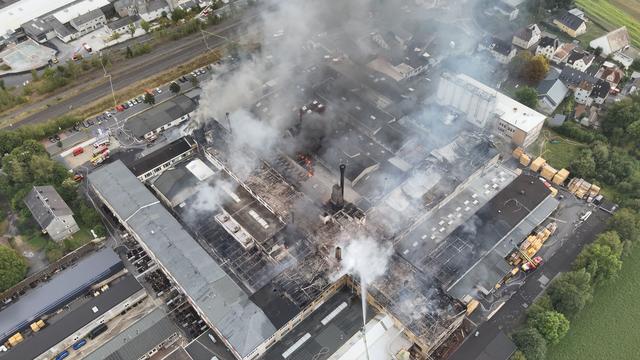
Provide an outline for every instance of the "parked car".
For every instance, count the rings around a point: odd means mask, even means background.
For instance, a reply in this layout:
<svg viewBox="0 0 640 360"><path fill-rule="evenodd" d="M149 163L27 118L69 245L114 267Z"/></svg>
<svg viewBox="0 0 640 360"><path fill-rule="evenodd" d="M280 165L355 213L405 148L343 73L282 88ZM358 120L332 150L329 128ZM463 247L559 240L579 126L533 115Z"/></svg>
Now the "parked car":
<svg viewBox="0 0 640 360"><path fill-rule="evenodd" d="M121 112L125 109L123 105L117 105L115 109L117 110L115 111Z"/></svg>
<svg viewBox="0 0 640 360"><path fill-rule="evenodd" d="M162 93L162 91L159 87L155 89L156 93L158 94Z"/></svg>
<svg viewBox="0 0 640 360"><path fill-rule="evenodd" d="M128 109L130 107L127 103L123 103L122 105L124 109Z"/></svg>
<svg viewBox="0 0 640 360"><path fill-rule="evenodd" d="M51 136L47 139L52 143L56 143L56 141L54 137L52 136Z"/></svg>
<svg viewBox="0 0 640 360"><path fill-rule="evenodd" d="M58 134L54 134L56 135L53 135L53 139L54 138L56 142L61 140L60 136Z"/></svg>

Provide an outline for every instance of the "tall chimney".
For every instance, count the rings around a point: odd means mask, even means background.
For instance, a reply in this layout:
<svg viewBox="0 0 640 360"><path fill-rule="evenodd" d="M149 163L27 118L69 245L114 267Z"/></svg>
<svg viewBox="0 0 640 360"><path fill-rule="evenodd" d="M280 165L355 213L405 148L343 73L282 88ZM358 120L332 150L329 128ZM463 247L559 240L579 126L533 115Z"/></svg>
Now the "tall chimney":
<svg viewBox="0 0 640 360"><path fill-rule="evenodd" d="M341 196L343 200L344 198L344 180L346 165L344 164L340 164L339 169L340 167L340 182Z"/></svg>

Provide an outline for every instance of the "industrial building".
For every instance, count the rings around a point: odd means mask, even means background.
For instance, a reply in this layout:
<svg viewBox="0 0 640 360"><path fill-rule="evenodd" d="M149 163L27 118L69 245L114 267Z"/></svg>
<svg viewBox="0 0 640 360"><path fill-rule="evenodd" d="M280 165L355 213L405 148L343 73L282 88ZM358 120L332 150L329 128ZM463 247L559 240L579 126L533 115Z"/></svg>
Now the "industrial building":
<svg viewBox="0 0 640 360"><path fill-rule="evenodd" d="M135 322L91 353L84 357L85 360L116 360L139 359L146 359L152 357L158 350L167 346L176 341L179 336L179 329L162 309L157 308Z"/></svg>
<svg viewBox="0 0 640 360"><path fill-rule="evenodd" d="M441 105L450 106L465 115L468 121L481 128L493 128L497 134L518 146L526 147L533 143L539 135L545 120L546 116L534 110L464 74L453 75L445 73L441 78L438 86L437 97Z"/></svg>
<svg viewBox="0 0 640 360"><path fill-rule="evenodd" d="M146 297L146 292L134 277L129 274L113 282L107 290L76 307L72 309L54 322L28 337L22 342L13 347L7 352L0 356L4 360L22 360L26 359L43 360L53 358L79 340L84 337L98 325L106 323L113 318L118 316L122 312Z"/></svg>
<svg viewBox="0 0 640 360"><path fill-rule="evenodd" d="M151 108L129 118L125 124L125 131L138 139L153 140L163 131L183 123L190 119L191 114L195 111L197 104L190 98L184 95L179 95L171 99L158 104Z"/></svg>
<svg viewBox="0 0 640 360"><path fill-rule="evenodd" d="M197 145L191 136L185 136L171 142L154 151L150 154L130 164L129 167L137 178L141 181L145 181L150 178L158 175L173 165L190 156L195 152Z"/></svg>
<svg viewBox="0 0 640 360"><path fill-rule="evenodd" d="M85 291L93 284L115 273L123 268L123 264L114 251L106 247L80 260L75 264L61 271L46 282L28 291L28 295L16 300L0 312L0 338L5 339L17 332L28 327L30 323L36 321L46 314L54 312Z"/></svg>

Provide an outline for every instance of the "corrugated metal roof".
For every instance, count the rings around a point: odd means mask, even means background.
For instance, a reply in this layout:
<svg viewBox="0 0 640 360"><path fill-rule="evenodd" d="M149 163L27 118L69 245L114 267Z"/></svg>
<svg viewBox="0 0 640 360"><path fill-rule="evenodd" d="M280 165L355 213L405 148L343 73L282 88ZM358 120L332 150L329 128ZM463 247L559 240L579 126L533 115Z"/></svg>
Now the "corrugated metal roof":
<svg viewBox="0 0 640 360"><path fill-rule="evenodd" d="M161 309L157 308L118 334L107 342L85 357L84 360L121 360L138 359L143 355L160 343L179 331L178 327L167 317L165 312Z"/></svg>
<svg viewBox="0 0 640 360"><path fill-rule="evenodd" d="M49 281L30 290L13 304L0 312L0 339L6 338L45 314L58 308L83 291L89 286L123 267L121 260L111 248L104 248L82 259L72 266L53 276Z"/></svg>
<svg viewBox="0 0 640 360"><path fill-rule="evenodd" d="M97 319L112 308L126 300L143 289L136 279L130 275L126 275L125 277L111 285L110 288L100 295L89 300L65 315L65 316L29 337L2 356L2 360L18 360L33 359L42 354L75 332Z"/></svg>
<svg viewBox="0 0 640 360"><path fill-rule="evenodd" d="M152 194L126 167L120 160L95 171L89 175L89 182L111 208L143 242L152 254L177 282L193 303L204 315L205 319L219 330L237 352L243 356L248 354L261 343L275 333L276 329L261 309L248 299L247 295L184 229L180 223L166 210Z"/></svg>

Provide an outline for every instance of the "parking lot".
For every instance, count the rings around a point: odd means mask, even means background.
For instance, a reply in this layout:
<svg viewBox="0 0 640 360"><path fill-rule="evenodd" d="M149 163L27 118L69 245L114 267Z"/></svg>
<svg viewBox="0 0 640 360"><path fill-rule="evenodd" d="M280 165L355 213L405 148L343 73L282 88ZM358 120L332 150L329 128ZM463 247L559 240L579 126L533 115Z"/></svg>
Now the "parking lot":
<svg viewBox="0 0 640 360"><path fill-rule="evenodd" d="M131 117L154 106L144 102L144 94L140 94L134 98L118 104L118 110L114 108L108 109L103 113L87 119L67 130L42 141L43 145L52 156L59 156L67 168L73 169L86 163L92 154L86 146L92 146L88 142L97 137L100 131L108 131L119 140L115 142L112 136L110 150L115 149L114 145L120 148L133 147L144 147L145 143L127 136L123 131L124 123ZM210 77L210 71L205 68L201 68L189 74L185 74L174 81L180 85L180 91L184 92L195 88L191 78L198 78L198 83L204 81ZM154 95L156 105L172 98L176 95L169 90L171 82L153 89L146 90ZM82 156L73 156L72 150L80 146L86 149ZM63 146L58 146L59 141Z"/></svg>

